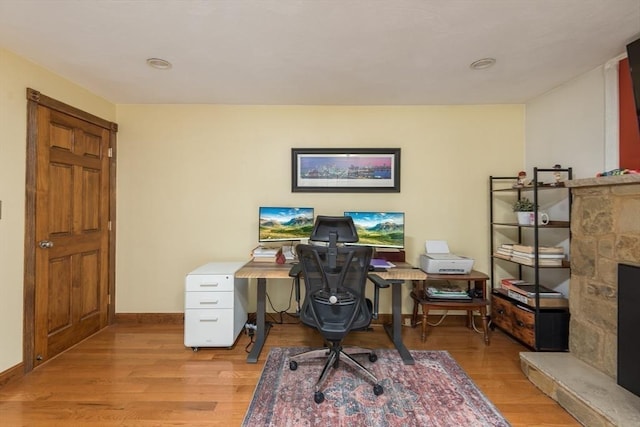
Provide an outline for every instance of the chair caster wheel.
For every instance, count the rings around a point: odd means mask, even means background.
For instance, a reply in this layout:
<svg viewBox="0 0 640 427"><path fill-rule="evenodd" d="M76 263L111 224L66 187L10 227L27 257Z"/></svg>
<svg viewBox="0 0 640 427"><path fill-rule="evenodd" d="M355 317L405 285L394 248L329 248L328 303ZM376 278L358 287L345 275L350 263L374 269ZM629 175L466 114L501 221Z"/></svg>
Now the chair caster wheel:
<svg viewBox="0 0 640 427"><path fill-rule="evenodd" d="M197 347L192 347L192 351L194 352L198 352L199 348Z"/></svg>
<svg viewBox="0 0 640 427"><path fill-rule="evenodd" d="M374 362L376 362L378 358L376 354L374 353L370 353L368 359L369 357L369 361L373 363Z"/></svg>
<svg viewBox="0 0 640 427"><path fill-rule="evenodd" d="M296 361L291 361L290 360L289 365L290 370L295 371L298 367L298 365Z"/></svg>
<svg viewBox="0 0 640 427"><path fill-rule="evenodd" d="M374 393L374 395L378 396L382 394L383 394L383 387L379 384L375 384L373 389Z"/></svg>
<svg viewBox="0 0 640 427"><path fill-rule="evenodd" d="M318 404L322 403L324 400L324 394L321 392L315 392L314 395L314 401Z"/></svg>

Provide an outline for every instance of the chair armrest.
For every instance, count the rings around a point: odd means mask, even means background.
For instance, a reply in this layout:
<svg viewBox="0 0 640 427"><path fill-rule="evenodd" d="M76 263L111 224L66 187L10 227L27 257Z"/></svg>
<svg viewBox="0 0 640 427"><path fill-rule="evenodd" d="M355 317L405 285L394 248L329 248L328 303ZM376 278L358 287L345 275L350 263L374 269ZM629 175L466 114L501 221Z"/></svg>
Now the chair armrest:
<svg viewBox="0 0 640 427"><path fill-rule="evenodd" d="M371 273L367 275L368 279L372 281L375 285L374 290L374 296L372 318L374 319L378 319L379 303L379 289L383 288L387 288L391 285L389 282L378 275Z"/></svg>
<svg viewBox="0 0 640 427"><path fill-rule="evenodd" d="M299 276L301 274L302 270L302 268L300 264L298 263L295 264L294 263L288 273L290 277L294 278Z"/></svg>
<svg viewBox="0 0 640 427"><path fill-rule="evenodd" d="M375 284L376 288L387 288L390 286L390 282L376 274L368 274L368 278Z"/></svg>
<svg viewBox="0 0 640 427"><path fill-rule="evenodd" d="M296 315L299 315L301 309L300 302L301 298L300 289L300 279L302 275L302 268L301 264L297 263L290 268L288 275L294 279L294 284L296 304Z"/></svg>

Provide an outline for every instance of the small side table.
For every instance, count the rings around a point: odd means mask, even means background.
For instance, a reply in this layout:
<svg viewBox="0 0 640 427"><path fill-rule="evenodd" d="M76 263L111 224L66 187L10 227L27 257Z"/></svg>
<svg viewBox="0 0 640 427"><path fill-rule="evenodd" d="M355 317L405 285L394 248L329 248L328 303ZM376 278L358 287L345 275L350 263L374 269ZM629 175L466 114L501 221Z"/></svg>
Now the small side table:
<svg viewBox="0 0 640 427"><path fill-rule="evenodd" d="M489 301L481 298L474 298L471 302L453 301L435 301L419 296L413 290L410 295L414 300L416 304L420 304L422 308L422 328L421 339L423 343L426 339L428 313L430 309L444 309L467 310L467 327L472 328L473 323L472 316L473 311L478 310L481 315L485 346L490 344L488 328L487 308Z"/></svg>
<svg viewBox="0 0 640 427"><path fill-rule="evenodd" d="M418 305L421 306L423 315L421 340L426 341L427 319L428 313L430 309L444 309L467 310L467 327L473 328L472 317L475 310L479 311L482 319L485 345L489 345L487 309L489 302L486 298L486 283L489 278L485 273L473 270L468 274L427 274L426 280L422 281L413 281L414 288L410 295L414 301L412 326L417 325ZM473 282L473 288L479 296L470 302L452 301L437 301L426 299L425 288L429 281L467 281L467 285L469 291Z"/></svg>

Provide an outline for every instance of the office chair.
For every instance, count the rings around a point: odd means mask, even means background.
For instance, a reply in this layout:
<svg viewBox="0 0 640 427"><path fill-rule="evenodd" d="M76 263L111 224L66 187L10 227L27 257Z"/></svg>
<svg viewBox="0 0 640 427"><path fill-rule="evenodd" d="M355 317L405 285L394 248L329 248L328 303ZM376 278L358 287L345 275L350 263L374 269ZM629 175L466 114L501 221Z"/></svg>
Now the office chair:
<svg viewBox="0 0 640 427"><path fill-rule="evenodd" d="M368 272L373 248L366 246L339 246L338 243L354 243L359 240L351 217L340 217L318 216L309 240L317 244L298 245L296 249L305 284L305 296L300 315L301 322L317 329L325 340L326 348L312 350L289 357L289 366L291 370L296 370L300 361L321 357L327 358L315 386L314 399L317 404L324 401L322 387L330 372L329 367L337 368L341 360L363 374L374 384L373 390L376 397L384 392L375 375L352 356L352 354L368 354L370 362L375 362L378 356L369 349L349 349L349 355L343 347L342 342L350 331L367 328L372 320L374 309L366 302L365 291L367 279L371 279L376 286L376 296L378 287L386 287L390 285L380 277ZM326 245L317 245L322 241ZM375 305L377 313L377 299Z"/></svg>

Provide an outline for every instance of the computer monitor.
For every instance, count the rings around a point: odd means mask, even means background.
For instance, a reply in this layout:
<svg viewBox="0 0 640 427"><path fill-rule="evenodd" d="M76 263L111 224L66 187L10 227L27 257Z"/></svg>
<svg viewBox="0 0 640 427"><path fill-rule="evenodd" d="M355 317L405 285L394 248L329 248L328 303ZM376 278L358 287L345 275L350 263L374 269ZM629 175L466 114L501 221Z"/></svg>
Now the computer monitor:
<svg viewBox="0 0 640 427"><path fill-rule="evenodd" d="M352 218L359 236L359 240L357 244L378 247L397 248L404 249L404 212L375 212L353 211L347 211L343 214Z"/></svg>
<svg viewBox="0 0 640 427"><path fill-rule="evenodd" d="M263 206L259 208L259 243L282 241L297 241L309 238L314 225L314 209L309 207L271 207Z"/></svg>

